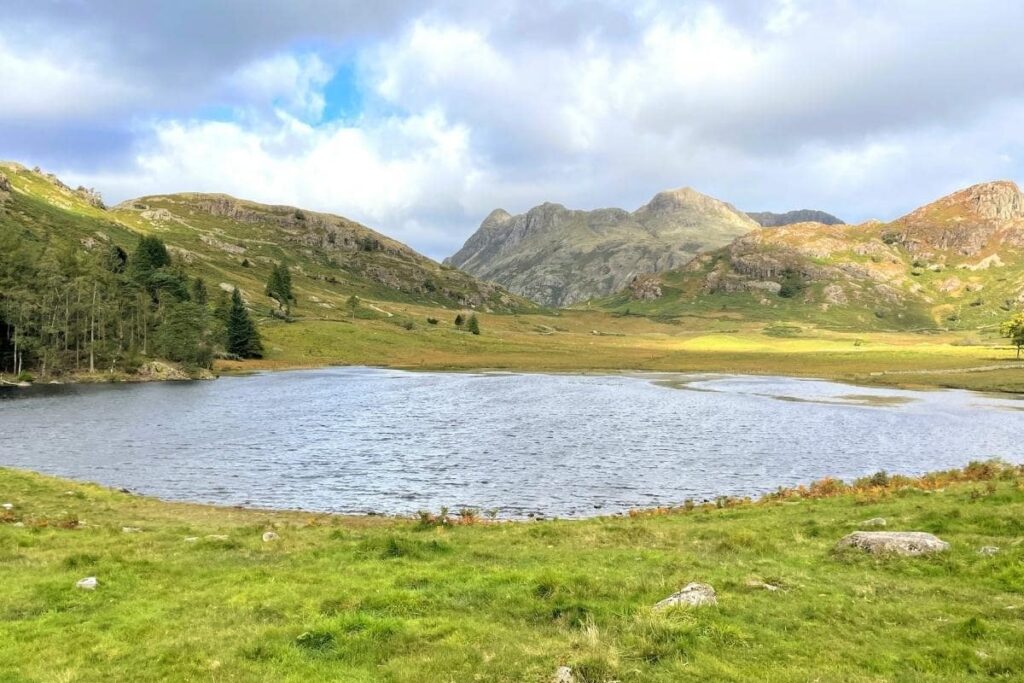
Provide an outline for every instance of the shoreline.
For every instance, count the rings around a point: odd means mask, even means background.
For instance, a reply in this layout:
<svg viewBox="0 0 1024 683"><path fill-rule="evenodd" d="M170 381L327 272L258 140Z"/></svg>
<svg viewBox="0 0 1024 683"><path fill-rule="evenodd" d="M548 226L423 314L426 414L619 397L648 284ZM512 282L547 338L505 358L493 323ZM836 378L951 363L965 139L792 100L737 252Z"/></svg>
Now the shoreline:
<svg viewBox="0 0 1024 683"><path fill-rule="evenodd" d="M437 513L447 516L453 525L463 524L460 510L471 511L471 524L528 524L536 522L585 523L595 521L683 513L694 510L757 506L788 499L832 497L867 491L912 489L935 491L937 481L972 482L987 480L995 473L1014 472L1024 477L1024 461L1017 463L997 458L982 459L969 460L960 467L942 470L928 470L918 474L891 473L884 470L850 480L829 475L786 486L780 486L748 495L722 493L703 498L685 499L672 504L632 507L616 512L576 516L561 516L542 513L502 517L486 517L484 508L472 507L450 508L444 505ZM123 487L20 467L0 465L0 473L11 472L81 486L98 488L111 493L123 494L154 503L175 506L188 506L213 512L238 512L277 515L312 515L340 520L374 520L399 524L412 523L423 519L425 514L436 518L435 510L420 510L408 513L368 512L340 512L298 507L267 507L258 505L219 503L163 497ZM885 482L878 484L880 476Z"/></svg>

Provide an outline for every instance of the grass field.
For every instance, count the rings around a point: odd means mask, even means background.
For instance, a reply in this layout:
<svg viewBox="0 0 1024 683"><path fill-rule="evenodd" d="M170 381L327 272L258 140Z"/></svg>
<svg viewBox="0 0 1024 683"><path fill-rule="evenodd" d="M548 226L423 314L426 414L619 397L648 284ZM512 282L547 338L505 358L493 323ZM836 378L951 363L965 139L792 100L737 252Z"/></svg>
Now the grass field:
<svg viewBox="0 0 1024 683"><path fill-rule="evenodd" d="M426 526L413 521L235 509L168 503L19 471L0 470L0 499L14 507L0 511L0 681L202 680L207 681L549 681L558 666L571 666L577 681L905 681L1021 680L1024 655L1024 469L988 465L912 482L895 479L844 491L829 481L775 500L698 505L693 510L585 520ZM880 558L833 550L837 540L874 516L888 519L888 529L932 531L953 545L949 552L930 558ZM719 606L652 613L651 605L691 581L710 582L718 591ZM99 579L95 591L76 589L75 582L90 575ZM977 553L986 544L1002 548L994 557ZM268 529L280 535L274 542L261 540Z"/></svg>
<svg viewBox="0 0 1024 683"><path fill-rule="evenodd" d="M265 360L219 364L227 372L345 364L361 364L417 369L512 369L528 371L603 371L636 370L770 374L828 378L856 383L924 387L951 387L998 391L1024 392L1024 366L1015 360L1015 352L997 337L953 332L931 334L884 332L845 333L796 324L740 323L732 320L664 321L638 316L616 316L596 311L562 311L556 314L479 314L483 333L476 337L453 326L456 311L377 301L374 309L363 309L364 318L302 319L293 323L269 322L261 327L268 352ZM428 324L428 317L438 319L437 325Z"/></svg>

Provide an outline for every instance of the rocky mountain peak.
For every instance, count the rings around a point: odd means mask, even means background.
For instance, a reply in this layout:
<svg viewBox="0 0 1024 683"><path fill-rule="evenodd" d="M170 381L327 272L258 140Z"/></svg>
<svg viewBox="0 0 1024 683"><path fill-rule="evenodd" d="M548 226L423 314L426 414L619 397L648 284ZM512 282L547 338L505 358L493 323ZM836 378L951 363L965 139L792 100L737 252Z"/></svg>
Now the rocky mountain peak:
<svg viewBox="0 0 1024 683"><path fill-rule="evenodd" d="M955 192L916 210L904 218L904 222L915 223L926 221L960 221L973 219L987 221L1010 221L1024 219L1024 195L1013 181L1002 180L977 184Z"/></svg>

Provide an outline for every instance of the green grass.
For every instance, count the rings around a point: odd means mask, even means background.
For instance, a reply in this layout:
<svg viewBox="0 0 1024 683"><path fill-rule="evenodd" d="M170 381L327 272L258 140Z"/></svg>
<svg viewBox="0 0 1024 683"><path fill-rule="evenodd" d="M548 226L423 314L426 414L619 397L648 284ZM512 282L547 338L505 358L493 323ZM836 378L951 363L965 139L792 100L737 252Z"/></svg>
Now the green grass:
<svg viewBox="0 0 1024 683"><path fill-rule="evenodd" d="M414 522L171 504L23 472L0 469L0 499L15 506L0 518L0 681L189 680L238 681L548 681L558 665L568 665L585 681L882 681L1019 680L1024 664L1024 477L1019 470L996 480L946 484L934 491L892 488L839 495L632 517L420 528ZM930 530L952 544L951 552L935 558L878 558L832 551L836 541L863 521L881 515L890 529ZM718 591L719 607L654 614L649 606L691 581L710 582ZM94 592L77 590L74 581L94 574L101 584ZM985 544L1004 549L992 558L975 552ZM777 584L777 593L747 584L753 580ZM264 544L261 534L275 528L281 540ZM122 533L124 526L141 527L142 533Z"/></svg>

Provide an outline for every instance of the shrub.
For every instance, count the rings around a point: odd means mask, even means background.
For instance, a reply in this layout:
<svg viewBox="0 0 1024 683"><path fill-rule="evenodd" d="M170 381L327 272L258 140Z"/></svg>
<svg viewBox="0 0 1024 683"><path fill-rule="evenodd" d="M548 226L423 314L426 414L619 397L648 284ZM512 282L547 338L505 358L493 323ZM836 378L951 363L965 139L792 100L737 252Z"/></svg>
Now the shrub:
<svg viewBox="0 0 1024 683"><path fill-rule="evenodd" d="M33 374L27 371L21 371L16 377L16 381L21 382L34 382L35 378Z"/></svg>
<svg viewBox="0 0 1024 683"><path fill-rule="evenodd" d="M428 324L433 325L437 325L440 321L436 318L432 317L428 317L427 320Z"/></svg>

